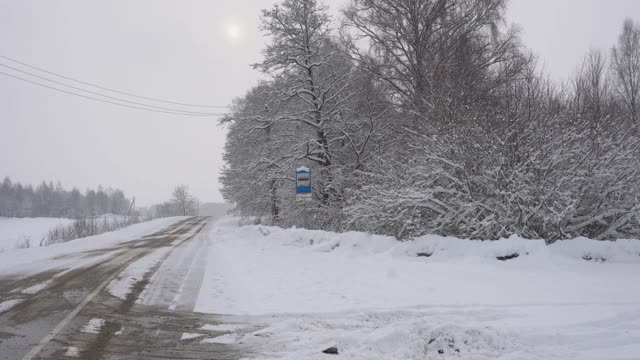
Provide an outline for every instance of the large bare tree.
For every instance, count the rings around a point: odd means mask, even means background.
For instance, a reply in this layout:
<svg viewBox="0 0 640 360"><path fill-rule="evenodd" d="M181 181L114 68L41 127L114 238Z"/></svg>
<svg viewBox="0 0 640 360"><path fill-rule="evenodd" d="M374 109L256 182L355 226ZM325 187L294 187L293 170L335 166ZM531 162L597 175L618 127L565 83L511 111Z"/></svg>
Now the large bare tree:
<svg viewBox="0 0 640 360"><path fill-rule="evenodd" d="M387 85L389 101L398 106L424 124L434 125L445 122L455 122L457 108L478 102L478 98L504 81L504 76L495 76L499 65L512 58L514 48L518 48L517 29L513 28L505 32L500 31L506 4L506 0L354 0L344 12L346 33L351 37L350 50L355 60Z"/></svg>

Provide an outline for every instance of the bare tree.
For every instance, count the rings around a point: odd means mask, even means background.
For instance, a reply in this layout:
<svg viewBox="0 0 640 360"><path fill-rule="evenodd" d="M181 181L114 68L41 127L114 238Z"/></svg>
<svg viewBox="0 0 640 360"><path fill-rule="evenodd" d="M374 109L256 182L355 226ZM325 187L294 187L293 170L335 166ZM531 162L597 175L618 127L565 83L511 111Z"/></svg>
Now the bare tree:
<svg viewBox="0 0 640 360"><path fill-rule="evenodd" d="M196 201L194 196L190 194L189 189L187 185L179 185L174 188L172 195L173 196L171 201L176 208L178 213L183 216L192 215L195 213L194 208Z"/></svg>
<svg viewBox="0 0 640 360"><path fill-rule="evenodd" d="M350 50L355 60L387 85L389 101L401 108L424 125L456 121L456 108L478 101L477 97L484 94L496 86L504 79L500 76L487 77L500 64L510 59L514 48L518 48L517 29L513 28L504 33L499 30L506 6L506 0L353 0L345 12L345 29L350 36Z"/></svg>
<svg viewBox="0 0 640 360"><path fill-rule="evenodd" d="M627 19L624 24L622 33L619 38L618 43L612 50L612 64L616 79L617 87L617 91L629 114L633 123L639 126L640 98L640 26L636 25L631 19Z"/></svg>
<svg viewBox="0 0 640 360"><path fill-rule="evenodd" d="M588 140L594 150L600 146L603 127L606 122L614 121L620 123L620 119L613 116L620 112L615 110L614 94L612 90L611 79L608 73L608 69L606 56L602 51L592 49L586 56L582 65L574 76L573 83L573 98L571 101L571 105L575 114L579 116L579 120L584 121L586 126L590 133Z"/></svg>

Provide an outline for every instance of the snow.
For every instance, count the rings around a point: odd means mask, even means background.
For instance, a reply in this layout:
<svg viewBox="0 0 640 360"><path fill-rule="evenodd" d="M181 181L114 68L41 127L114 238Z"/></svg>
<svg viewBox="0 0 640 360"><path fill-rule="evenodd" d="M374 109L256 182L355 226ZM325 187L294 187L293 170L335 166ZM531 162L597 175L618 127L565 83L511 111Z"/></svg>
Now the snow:
<svg viewBox="0 0 640 360"><path fill-rule="evenodd" d="M262 343L268 345L258 359L325 359L321 351L336 344L341 355L337 359L381 360L386 359L509 359L517 360L538 359L636 359L640 349L640 314L638 305L613 306L609 304L592 305L490 307L486 306L472 306L466 307L444 306L373 312L367 311L332 314L296 316L279 316L273 319L263 318L271 324L264 329L245 335L241 341L251 346Z"/></svg>
<svg viewBox="0 0 640 360"><path fill-rule="evenodd" d="M23 247L39 247L42 240L45 239L49 231L56 227L69 224L74 221L70 219L58 218L12 218L0 217L0 252L8 251Z"/></svg>
<svg viewBox="0 0 640 360"><path fill-rule="evenodd" d="M66 243L56 244L42 248L16 249L9 252L0 253L0 276L20 274L25 275L57 268L67 269L88 266L102 259L110 254L88 258L82 256L70 257L66 255L101 249L107 249L124 242L132 240L157 231L185 218L181 216L154 220L129 226L122 229L93 236L74 240Z"/></svg>
<svg viewBox="0 0 640 360"><path fill-rule="evenodd" d="M234 334L227 334L223 335L212 338L203 339L200 343L217 344L233 344L237 341L238 336Z"/></svg>
<svg viewBox="0 0 640 360"><path fill-rule="evenodd" d="M174 240L169 247L157 249L132 263L115 279L107 285L108 291L114 296L125 300L132 288L136 283L144 279L145 275L162 260L163 266L149 278L149 282L139 297L137 303L148 305L157 304L156 297L160 293L167 296L172 294L172 300L169 309L174 311L179 303L184 292L185 281L188 277L199 254L196 252L198 241L196 238L185 245L184 239L194 236L200 228L194 227ZM180 282L177 289L166 289L169 281L176 281Z"/></svg>
<svg viewBox="0 0 640 360"><path fill-rule="evenodd" d="M247 315L262 329L242 335L242 343L264 346L263 359L325 359L322 350L337 344L341 359L494 359L566 359L637 358L640 348L640 286L640 247L640 240L601 242L585 239L566 241L547 246L542 240L527 240L516 237L492 242L473 241L427 235L412 241L400 242L393 238L362 233L337 233L259 226L238 226L238 218L224 218L210 228L208 260L195 311L205 313ZM497 260L518 253L518 257L507 261Z"/></svg>
<svg viewBox="0 0 640 360"><path fill-rule="evenodd" d="M492 359L503 355L520 351L524 346L516 335L490 327L470 323L467 319L447 319L432 317L426 318L417 314L362 314L341 319L335 318L311 322L305 319L285 321L257 334L269 339L274 336L275 331L280 336L292 342L299 349L283 358L289 359L300 358L309 359L324 358L320 351L336 344L341 358L360 359L432 359L455 358ZM456 320L464 324L458 325L450 320Z"/></svg>
<svg viewBox="0 0 640 360"><path fill-rule="evenodd" d="M191 237L198 228L194 228L185 234L179 235L173 243L173 248L156 272L150 277L149 283L139 297L139 304L162 307L174 311L192 311L200 288L200 280L206 266L208 239L208 232L205 228L189 241L183 240Z"/></svg>
<svg viewBox="0 0 640 360"><path fill-rule="evenodd" d="M156 250L130 264L117 278L113 280L107 285L107 289L111 295L124 300L130 292L132 288L135 284L143 279L146 273L169 253L171 249L170 247L165 247Z"/></svg>
<svg viewBox="0 0 640 360"><path fill-rule="evenodd" d="M431 236L418 239L412 242L399 242L392 238L359 233L339 234L298 229L286 230L256 226L238 227L222 221L213 227L205 277L196 308L200 312L246 315L273 313L310 313L368 309L380 309L442 304L471 305L479 304L496 305L599 302L603 299L614 299L618 302L634 302L640 299L640 291L629 291L629 283L640 283L640 242L623 241L606 243L607 252L595 253L585 243L585 239L545 246L544 242L514 238L491 242L481 242ZM607 264L586 261L581 258L587 253L606 256ZM495 257L513 254L521 254L518 258L508 261L498 261ZM432 254L429 258L415 256L422 252Z"/></svg>
<svg viewBox="0 0 640 360"><path fill-rule="evenodd" d="M0 303L0 314L9 310L21 302L22 302L22 299L9 299L11 300L7 300Z"/></svg>
<svg viewBox="0 0 640 360"><path fill-rule="evenodd" d="M99 334L101 329L105 324L105 320L104 319L96 318L92 318L80 331L86 333Z"/></svg>
<svg viewBox="0 0 640 360"><path fill-rule="evenodd" d="M180 341L186 341L195 339L200 338L205 336L204 334L183 332L181 336Z"/></svg>
<svg viewBox="0 0 640 360"><path fill-rule="evenodd" d="M37 284L22 290L21 293L24 294L28 294L32 295L37 293L44 289L49 285L50 281L48 281L38 284Z"/></svg>
<svg viewBox="0 0 640 360"><path fill-rule="evenodd" d="M247 328L247 326L246 325L234 324L224 324L214 325L206 324L200 328L200 330L216 332L231 332L241 330Z"/></svg>
<svg viewBox="0 0 640 360"><path fill-rule="evenodd" d="M67 347L67 350L64 356L69 357L78 357L80 356L80 352L78 348L77 347L69 346L71 347Z"/></svg>

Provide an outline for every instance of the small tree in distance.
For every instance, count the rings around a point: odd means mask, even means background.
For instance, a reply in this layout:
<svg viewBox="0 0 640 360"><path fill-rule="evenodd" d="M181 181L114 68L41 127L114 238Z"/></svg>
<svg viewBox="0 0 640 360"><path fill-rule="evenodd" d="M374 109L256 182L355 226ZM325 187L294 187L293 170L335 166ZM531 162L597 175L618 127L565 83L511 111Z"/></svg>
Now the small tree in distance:
<svg viewBox="0 0 640 360"><path fill-rule="evenodd" d="M174 206L177 212L178 213L183 216L194 215L196 214L196 198L190 194L189 189L187 185L178 185L173 190L171 202Z"/></svg>

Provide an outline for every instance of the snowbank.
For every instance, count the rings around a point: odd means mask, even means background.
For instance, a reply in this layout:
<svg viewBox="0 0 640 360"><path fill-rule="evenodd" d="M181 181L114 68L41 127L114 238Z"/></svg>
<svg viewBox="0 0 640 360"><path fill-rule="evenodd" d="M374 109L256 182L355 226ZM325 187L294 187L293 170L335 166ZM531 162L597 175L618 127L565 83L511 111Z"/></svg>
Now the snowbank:
<svg viewBox="0 0 640 360"><path fill-rule="evenodd" d="M499 258L509 257L515 255L532 257L538 260L558 256L581 260L595 260L620 263L640 263L640 240L599 241L583 238L557 242L551 245L546 245L544 240L528 240L516 236L495 241L477 241L431 235L424 236L413 240L400 242L396 238L357 232L335 233L317 230L295 229L283 229L275 227L257 226L246 226L242 229L250 233L263 235L260 246L290 246L306 248L320 252L331 252L339 254L370 255L386 253L399 256L420 257L430 257L432 261L443 260L488 261L493 262ZM233 227L237 220L228 217L220 226L228 226Z"/></svg>
<svg viewBox="0 0 640 360"><path fill-rule="evenodd" d="M571 240L557 242L550 246L553 254L571 258L592 261L614 263L640 263L640 240L621 239L616 241L598 241L585 238L578 238Z"/></svg>
<svg viewBox="0 0 640 360"><path fill-rule="evenodd" d="M431 235L424 236L408 241L399 241L393 237L357 232L336 233L317 230L295 229L286 229L258 225L239 227L239 219L231 217L226 217L218 222L214 231L218 233L228 230L239 233L235 235L261 240L256 244L264 248L285 246L303 248L316 252L331 252L335 254L369 255L384 254L413 257L426 257L433 261L447 261L456 260L468 262L490 262L512 260L498 258L509 258L516 254L515 258L524 257L546 261L552 258L564 257L570 259L617 263L640 263L640 240L623 239L615 241L601 241L582 238L557 242L547 246L544 240L536 240L524 239L516 236L495 241L477 241Z"/></svg>
<svg viewBox="0 0 640 360"><path fill-rule="evenodd" d="M22 248L39 247L42 240L46 238L47 233L53 228L69 224L74 221L70 219L58 218L12 218L0 217L0 252L2 252L18 248Z"/></svg>

